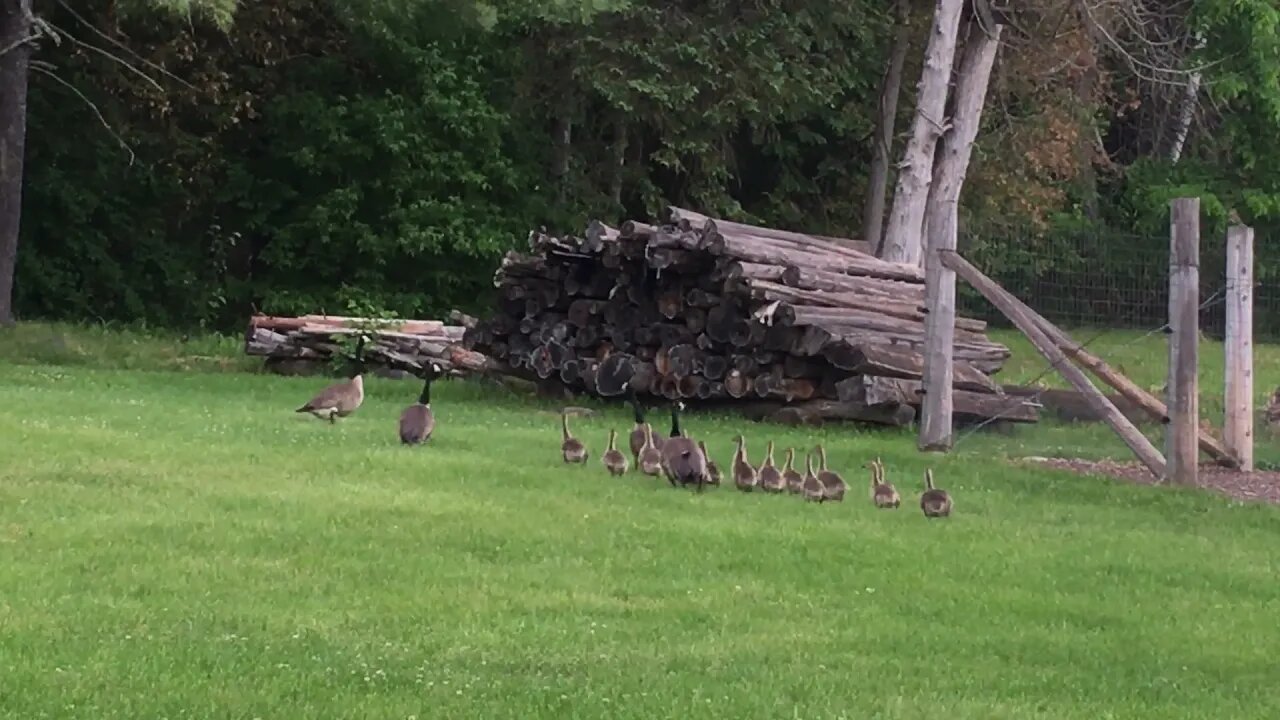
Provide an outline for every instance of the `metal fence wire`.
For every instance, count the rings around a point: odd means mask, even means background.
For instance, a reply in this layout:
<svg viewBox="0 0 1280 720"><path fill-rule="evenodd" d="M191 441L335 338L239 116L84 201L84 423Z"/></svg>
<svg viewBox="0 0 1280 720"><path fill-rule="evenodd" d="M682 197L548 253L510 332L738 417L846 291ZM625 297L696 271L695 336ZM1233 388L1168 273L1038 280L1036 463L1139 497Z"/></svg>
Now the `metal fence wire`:
<svg viewBox="0 0 1280 720"><path fill-rule="evenodd" d="M1144 236L1085 228L1036 231L1023 228L987 227L963 229L958 243L960 252L981 270L1050 321L1063 326L1126 329L1145 329L1166 323L1168 316L1169 237L1165 236ZM1280 252L1267 246L1260 234L1255 239L1254 335L1257 342L1280 342ZM1200 281L1202 302L1225 286L1226 235L1202 233L1200 245ZM998 327L1009 327L1009 322L973 289L960 282L957 287L958 309L967 316L983 319ZM1206 337L1221 339L1226 319L1221 303L1213 303L1201 310L1201 331Z"/></svg>

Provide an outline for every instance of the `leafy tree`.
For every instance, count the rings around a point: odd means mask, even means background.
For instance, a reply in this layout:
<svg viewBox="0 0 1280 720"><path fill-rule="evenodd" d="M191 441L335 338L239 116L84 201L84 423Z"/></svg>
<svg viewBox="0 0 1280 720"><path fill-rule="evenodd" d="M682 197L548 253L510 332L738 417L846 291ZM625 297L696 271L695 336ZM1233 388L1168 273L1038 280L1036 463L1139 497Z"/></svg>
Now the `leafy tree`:
<svg viewBox="0 0 1280 720"><path fill-rule="evenodd" d="M57 79L52 69L33 63L32 56L35 45L41 38L59 39L59 30L33 13L31 0L20 0L15 3L5 3L0 12L0 326L14 322L13 301L13 284L17 260L21 215L27 121L27 98L30 72L34 68ZM156 9L191 19L208 18L221 28L229 27L237 0L139 0L135 3L122 3L122 11L129 12Z"/></svg>

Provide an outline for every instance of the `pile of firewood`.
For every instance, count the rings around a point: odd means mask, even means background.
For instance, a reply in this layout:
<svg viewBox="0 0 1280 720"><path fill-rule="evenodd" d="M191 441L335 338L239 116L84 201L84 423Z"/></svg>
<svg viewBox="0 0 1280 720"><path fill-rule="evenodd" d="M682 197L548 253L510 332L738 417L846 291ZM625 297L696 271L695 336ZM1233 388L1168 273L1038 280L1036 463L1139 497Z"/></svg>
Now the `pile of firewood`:
<svg viewBox="0 0 1280 720"><path fill-rule="evenodd" d="M703 401L752 402L746 412L799 423L846 418L898 425L912 422L919 405L924 341L924 280L921 268L880 261L862 243L716 220L674 207L660 226L630 221L615 229L593 221L582 237L553 237L537 230L529 235L530 253L509 252L494 276L499 293L497 313L466 331L464 343L516 375L604 397L616 397L628 392ZM1004 395L991 377L1010 355L1008 348L986 338L982 321L958 317L955 335L955 411L957 416L1035 422L1036 408Z"/></svg>
<svg viewBox="0 0 1280 720"><path fill-rule="evenodd" d="M451 325L435 320L402 320L382 321L374 319L320 315L307 315L299 317L279 317L256 315L251 318L245 338L245 354L266 357L269 364L296 361L326 362L344 350L338 338L364 332L371 339L365 346L364 355L368 364L420 375L423 367L433 362L438 363L446 374L461 375L488 372L492 369L488 357L462 346L461 341L468 327L475 324L475 319L455 312L449 319L460 324Z"/></svg>

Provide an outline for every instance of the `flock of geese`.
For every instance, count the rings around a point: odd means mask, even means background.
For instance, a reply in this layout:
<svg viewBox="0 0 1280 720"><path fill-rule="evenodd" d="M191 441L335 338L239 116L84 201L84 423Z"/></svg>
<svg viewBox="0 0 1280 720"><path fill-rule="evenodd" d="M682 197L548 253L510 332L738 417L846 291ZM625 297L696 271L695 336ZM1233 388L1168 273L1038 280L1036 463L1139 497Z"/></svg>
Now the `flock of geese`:
<svg viewBox="0 0 1280 720"><path fill-rule="evenodd" d="M666 438L654 433L633 388L625 387L634 412L635 424L629 436L631 459L617 448L617 429L610 430L607 448L601 456L601 462L612 476L623 476L632 468L648 476L664 475L673 487L695 486L700 493L706 485L720 486L723 470L710 457L704 442L691 439L681 426L680 415L685 406L680 400L671 405L671 428ZM805 473L794 468L796 450L788 447L783 465L775 464L773 440L768 443L764 461L757 467L749 461L745 438L739 433L730 469L735 487L743 492L790 493L818 503L843 501L849 487L840 474L828 468L825 447L820 443L805 455ZM360 335L354 356L347 356L355 366L349 379L329 385L296 411L335 423L337 418L348 417L364 403L365 335ZM399 438L404 445L419 445L429 440L437 424L430 406L430 385L442 375L442 367L434 362L424 369L422 389L416 402L402 410L399 421ZM883 464L878 457L862 466L871 470L870 498L876 508L898 509L902 498L894 485L886 480ZM945 518L951 515L952 498L946 490L934 487L932 470L926 468L920 506L926 518ZM561 453L565 464L586 464L592 455L585 443L571 433L567 411L561 411L562 442ZM815 469L814 454L818 457Z"/></svg>
<svg viewBox="0 0 1280 720"><path fill-rule="evenodd" d="M681 413L685 407L682 401L671 404L671 429L666 439L655 434L633 389L624 387L634 412L634 425L629 438L631 460L617 447L618 430L610 429L607 447L599 460L612 476L623 476L632 468L650 476L664 476L673 487L695 486L700 493L707 485L720 486L724 477L719 465L711 459L704 442L691 439L681 425ZM805 455L805 473L794 468L796 448L787 448L785 462L779 467L774 458L775 443L769 440L764 460L757 468L749 460L744 436L740 434L735 437L736 448L730 468L735 487L742 492L790 493L812 502L842 502L849 487L840 474L828 468L825 447L820 443ZM902 498L894 485L886 480L884 466L878 457L862 466L871 470L870 497L876 508L898 509ZM920 497L920 507L926 518L945 518L951 514L952 498L946 490L935 487L931 468L925 470L925 488ZM569 428L568 411L561 411L562 436L561 455L566 464L586 464L590 458L590 451L582 440L574 436Z"/></svg>

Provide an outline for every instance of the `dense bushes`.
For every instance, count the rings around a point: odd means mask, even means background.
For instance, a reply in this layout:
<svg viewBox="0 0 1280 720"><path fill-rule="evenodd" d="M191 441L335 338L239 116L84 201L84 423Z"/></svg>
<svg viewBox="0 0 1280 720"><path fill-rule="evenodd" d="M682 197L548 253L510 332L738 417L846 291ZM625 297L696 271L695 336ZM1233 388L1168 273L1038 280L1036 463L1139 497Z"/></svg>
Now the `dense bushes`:
<svg viewBox="0 0 1280 720"><path fill-rule="evenodd" d="M23 236L16 301L23 316L142 321L167 325L238 325L251 307L277 313L389 311L422 316L485 304L495 260L539 224L568 228L591 216L614 218L656 212L666 201L817 232L849 233L857 229L889 19L885 2L562 2L310 3L300 0L241 3L229 33L139 12L117 17L115 2L97 1L48 8L53 24L82 41L41 48L39 58L56 66L58 81L43 72L33 75ZM1038 82L1042 68L1063 66L1051 53L1078 52L1079 47L1026 44L1003 59L992 114L965 193L971 225L1037 219L1037 242L1013 232L1000 241L978 234L990 270L1026 276L1028 254L1067 242L1081 222L1158 235L1168 195L1192 189L1202 194L1215 232L1233 207L1260 224L1280 217L1259 132L1275 119L1246 112L1176 168L1145 157L1094 178L1090 124L1106 124L1108 97L1083 112L1074 85ZM1261 89L1272 47L1253 33L1248 51L1219 65L1228 99L1242 109L1280 107ZM1261 3L1215 0L1203 6L1211 50L1234 38L1226 29ZM109 47L116 60L84 43Z"/></svg>

